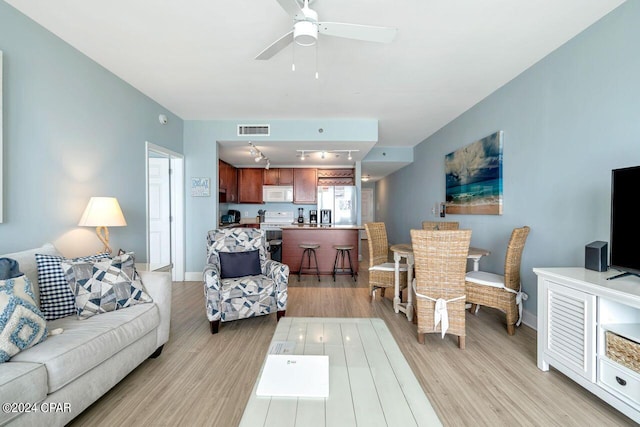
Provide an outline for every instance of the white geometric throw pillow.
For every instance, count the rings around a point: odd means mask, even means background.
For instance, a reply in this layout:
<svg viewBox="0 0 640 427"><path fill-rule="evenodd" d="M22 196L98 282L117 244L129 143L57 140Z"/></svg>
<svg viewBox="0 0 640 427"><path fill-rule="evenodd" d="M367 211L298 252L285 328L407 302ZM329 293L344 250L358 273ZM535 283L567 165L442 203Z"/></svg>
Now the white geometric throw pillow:
<svg viewBox="0 0 640 427"><path fill-rule="evenodd" d="M62 256L41 254L36 254L36 259L38 271L38 276L40 296L40 308L44 315L46 320L53 320L72 315L76 313L75 298L73 294L70 290L63 270L61 266L61 262L84 261L90 261L110 258L108 252L99 254L71 259L66 259Z"/></svg>
<svg viewBox="0 0 640 427"><path fill-rule="evenodd" d="M31 283L25 275L19 277L0 281L0 363L6 362L13 356L23 350L33 346L47 339L47 329L46 322L41 311L37 307Z"/></svg>
<svg viewBox="0 0 640 427"><path fill-rule="evenodd" d="M127 253L111 259L95 261L62 262L62 267L70 287L75 297L75 302L78 318L83 319L102 313L118 310L134 305L154 301L147 293L135 268L135 259L133 253Z"/></svg>

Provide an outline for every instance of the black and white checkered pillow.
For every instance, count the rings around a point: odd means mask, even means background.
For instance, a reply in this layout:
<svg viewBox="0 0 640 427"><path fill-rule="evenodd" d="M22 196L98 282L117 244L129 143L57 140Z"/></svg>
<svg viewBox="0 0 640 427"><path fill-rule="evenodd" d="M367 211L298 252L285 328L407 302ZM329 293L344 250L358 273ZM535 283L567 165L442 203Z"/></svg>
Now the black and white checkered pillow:
<svg viewBox="0 0 640 427"><path fill-rule="evenodd" d="M40 295L40 307L47 321L53 320L71 315L76 314L75 297L66 279L61 264L62 261L70 262L73 261L92 261L109 258L109 254L104 253L100 254L72 259L66 259L61 256L38 254L35 255L37 264Z"/></svg>

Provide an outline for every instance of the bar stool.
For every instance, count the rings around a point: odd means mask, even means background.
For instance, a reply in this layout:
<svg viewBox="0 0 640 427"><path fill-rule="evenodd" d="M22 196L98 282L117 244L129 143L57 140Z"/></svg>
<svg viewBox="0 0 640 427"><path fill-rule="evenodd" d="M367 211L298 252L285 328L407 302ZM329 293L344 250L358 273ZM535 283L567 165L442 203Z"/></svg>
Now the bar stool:
<svg viewBox="0 0 640 427"><path fill-rule="evenodd" d="M336 274L350 274L356 282L356 274L353 269L350 255L350 251L355 247L352 245L333 245L336 250L336 255L334 263L333 274L334 282L336 279ZM348 259L349 269L345 268L345 253ZM341 268L338 268L338 259L341 258Z"/></svg>
<svg viewBox="0 0 640 427"><path fill-rule="evenodd" d="M302 243L298 246L304 249L302 254L298 276L299 281L302 274L313 274L312 272L304 273L302 272L303 268L303 263L306 253L308 260L308 266L304 269L308 271L315 269L315 273L320 281L319 271L317 258L315 250L319 248L321 244L313 243ZM311 255L312 253L315 261L315 267L311 267Z"/></svg>

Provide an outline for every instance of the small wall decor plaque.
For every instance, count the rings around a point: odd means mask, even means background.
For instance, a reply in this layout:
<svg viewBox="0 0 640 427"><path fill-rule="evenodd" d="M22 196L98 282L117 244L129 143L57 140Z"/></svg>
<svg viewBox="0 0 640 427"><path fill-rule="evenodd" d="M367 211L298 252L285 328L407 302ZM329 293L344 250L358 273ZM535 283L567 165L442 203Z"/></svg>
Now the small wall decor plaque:
<svg viewBox="0 0 640 427"><path fill-rule="evenodd" d="M206 177L191 177L191 197L210 197L210 178Z"/></svg>
<svg viewBox="0 0 640 427"><path fill-rule="evenodd" d="M446 214L478 214L501 215L503 211L503 131L498 131L493 134L472 143L445 156L446 192Z"/></svg>

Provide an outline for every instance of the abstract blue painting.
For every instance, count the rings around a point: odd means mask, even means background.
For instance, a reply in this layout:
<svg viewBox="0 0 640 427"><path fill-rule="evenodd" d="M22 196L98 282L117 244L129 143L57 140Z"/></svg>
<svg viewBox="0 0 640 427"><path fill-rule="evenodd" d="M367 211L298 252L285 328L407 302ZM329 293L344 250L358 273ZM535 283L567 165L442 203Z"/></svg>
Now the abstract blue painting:
<svg viewBox="0 0 640 427"><path fill-rule="evenodd" d="M503 131L499 131L491 135L472 143L445 156L446 192L446 214L478 214L499 215L503 214Z"/></svg>

